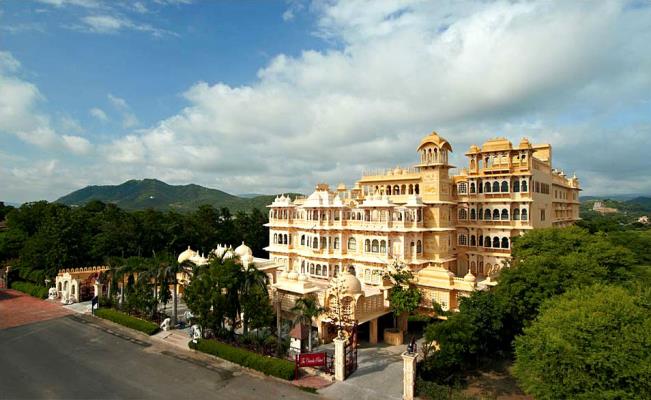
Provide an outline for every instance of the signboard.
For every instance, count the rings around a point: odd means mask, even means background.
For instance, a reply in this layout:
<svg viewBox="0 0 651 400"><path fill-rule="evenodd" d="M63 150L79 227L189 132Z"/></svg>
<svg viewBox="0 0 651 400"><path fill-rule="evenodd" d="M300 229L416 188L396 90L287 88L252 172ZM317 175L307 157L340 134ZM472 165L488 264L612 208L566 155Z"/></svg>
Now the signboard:
<svg viewBox="0 0 651 400"><path fill-rule="evenodd" d="M320 367L325 366L326 362L326 352L320 352L318 353L307 353L298 355L297 360L298 367Z"/></svg>

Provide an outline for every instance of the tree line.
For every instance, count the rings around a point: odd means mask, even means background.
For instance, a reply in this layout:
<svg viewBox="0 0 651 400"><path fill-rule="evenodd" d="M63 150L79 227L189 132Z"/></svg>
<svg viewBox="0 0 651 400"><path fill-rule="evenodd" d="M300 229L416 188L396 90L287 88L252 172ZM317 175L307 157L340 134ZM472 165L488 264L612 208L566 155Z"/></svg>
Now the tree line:
<svg viewBox="0 0 651 400"><path fill-rule="evenodd" d="M621 230L593 233L579 227L560 229L543 229L531 231L513 241L511 267L502 270L498 284L492 291L478 291L461 300L458 313L448 313L447 320L430 324L425 331L426 340L439 346L437 351L430 351L420 366L421 379L449 385L461 384L468 372L494 364L497 359L514 361L513 373L525 391L537 398L651 398L651 305L651 230Z"/></svg>
<svg viewBox="0 0 651 400"><path fill-rule="evenodd" d="M80 207L70 207L62 204L40 201L24 204L18 208L1 205L0 216L5 219L6 230L0 232L0 265L11 265L18 279L41 284L46 277L51 279L61 268L82 267L104 264L113 257L127 258L132 257L152 258L157 254L177 255L191 244L193 249L206 254L215 247L217 243L230 244L235 247L243 241L251 248L255 256L266 257L264 249L268 240L268 229L263 226L267 221L267 215L256 208L247 213L241 211L233 214L226 208L217 209L209 205L200 206L196 211L184 214L172 211L147 210L128 212L115 205L94 201Z"/></svg>

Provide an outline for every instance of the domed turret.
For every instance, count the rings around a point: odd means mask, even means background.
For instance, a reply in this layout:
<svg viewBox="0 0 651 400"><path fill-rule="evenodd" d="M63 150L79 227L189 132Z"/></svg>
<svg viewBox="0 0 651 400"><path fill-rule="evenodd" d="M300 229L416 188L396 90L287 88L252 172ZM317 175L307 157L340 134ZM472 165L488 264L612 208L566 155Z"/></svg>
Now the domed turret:
<svg viewBox="0 0 651 400"><path fill-rule="evenodd" d="M252 258L252 250L246 245L245 245L243 241L242 244L235 249L234 252L240 259L244 259L246 257L251 256Z"/></svg>
<svg viewBox="0 0 651 400"><path fill-rule="evenodd" d="M464 276L464 280L468 282L474 282L476 281L476 277L470 272L472 271L468 271L468 273Z"/></svg>
<svg viewBox="0 0 651 400"><path fill-rule="evenodd" d="M349 272L345 271L339 275L336 279L336 284L341 286L345 294L349 294L353 295L362 293L362 288L361 283L357 277Z"/></svg>
<svg viewBox="0 0 651 400"><path fill-rule="evenodd" d="M436 132L433 132L424 138L423 139L417 149L420 157L420 163L424 165L444 165L448 163L448 152L452 152L452 148L448 141L439 136Z"/></svg>
<svg viewBox="0 0 651 400"><path fill-rule="evenodd" d="M197 254L196 252L192 250L190 246L188 246L188 248L181 253L178 257L177 261L178 263L182 263L186 261L191 259L191 258L196 256Z"/></svg>

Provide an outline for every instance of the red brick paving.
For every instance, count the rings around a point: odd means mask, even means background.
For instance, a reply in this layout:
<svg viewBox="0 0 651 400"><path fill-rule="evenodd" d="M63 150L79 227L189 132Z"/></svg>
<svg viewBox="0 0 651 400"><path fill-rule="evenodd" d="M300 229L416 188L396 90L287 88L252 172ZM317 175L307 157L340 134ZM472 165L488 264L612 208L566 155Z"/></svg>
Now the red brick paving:
<svg viewBox="0 0 651 400"><path fill-rule="evenodd" d="M73 312L63 307L61 303L54 301L46 301L25 294L21 292L9 289L0 289L0 329L4 329L61 317L72 313Z"/></svg>
<svg viewBox="0 0 651 400"><path fill-rule="evenodd" d="M303 376L297 380L293 380L292 383L297 386L306 387L317 389L320 389L329 386L333 382L325 378L318 376Z"/></svg>

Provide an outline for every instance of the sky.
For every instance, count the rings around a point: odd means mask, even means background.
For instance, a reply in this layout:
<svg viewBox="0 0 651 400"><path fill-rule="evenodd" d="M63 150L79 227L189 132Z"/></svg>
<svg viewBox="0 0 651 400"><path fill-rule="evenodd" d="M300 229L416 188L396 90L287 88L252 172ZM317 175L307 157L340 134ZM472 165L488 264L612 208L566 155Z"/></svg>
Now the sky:
<svg viewBox="0 0 651 400"><path fill-rule="evenodd" d="M651 3L646 1L558 2L377 0L251 1L146 0L139 1L63 0L0 0L0 200L15 202L52 200L87 185L118 184L130 179L157 178L171 184L194 183L234 193L311 192L318 182L354 184L365 170L416 164L419 140L434 130L453 144L452 164L463 168L468 147L496 137L553 144L553 167L578 176L586 195L651 193Z"/></svg>

